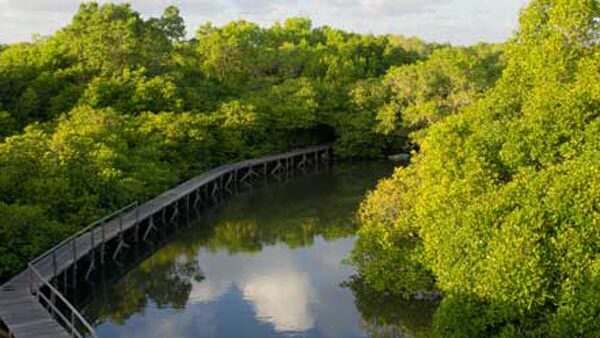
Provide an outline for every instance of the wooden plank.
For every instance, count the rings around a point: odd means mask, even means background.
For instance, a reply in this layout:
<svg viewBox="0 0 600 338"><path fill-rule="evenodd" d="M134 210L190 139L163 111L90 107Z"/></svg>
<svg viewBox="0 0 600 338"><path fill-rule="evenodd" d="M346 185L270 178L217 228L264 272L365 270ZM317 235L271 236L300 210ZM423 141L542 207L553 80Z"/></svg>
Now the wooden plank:
<svg viewBox="0 0 600 338"><path fill-rule="evenodd" d="M54 320L35 298L30 295L28 290L26 290L27 296L23 296L23 288L16 292L10 292L4 291L0 294L2 298L2 302L0 308L0 316L5 324L14 335L19 338L34 337L51 337L56 338L69 337L65 330ZM21 273L19 277L23 278Z"/></svg>

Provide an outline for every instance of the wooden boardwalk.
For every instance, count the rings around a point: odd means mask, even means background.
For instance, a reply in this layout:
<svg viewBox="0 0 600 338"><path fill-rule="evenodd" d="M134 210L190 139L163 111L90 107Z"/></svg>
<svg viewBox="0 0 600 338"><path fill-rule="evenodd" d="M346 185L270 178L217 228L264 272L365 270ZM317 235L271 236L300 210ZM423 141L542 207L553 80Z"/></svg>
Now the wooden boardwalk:
<svg viewBox="0 0 600 338"><path fill-rule="evenodd" d="M141 205L135 203L87 227L34 260L29 264L29 268L11 279L0 290L0 318L14 338L38 337L57 338L76 336L80 337L89 336L96 337L90 325L56 288L58 277L62 274L66 281L69 270L73 278L71 284L77 283L77 272L88 274L107 259L108 251L112 250L112 257L116 258L124 249L144 239L159 227L173 223L186 212L206 203L220 193L237 189L238 185L251 185L251 180L256 177L287 173L298 168L303 169L307 166L317 166L330 160L331 148L328 144L293 151L286 153L221 166L191 179Z"/></svg>

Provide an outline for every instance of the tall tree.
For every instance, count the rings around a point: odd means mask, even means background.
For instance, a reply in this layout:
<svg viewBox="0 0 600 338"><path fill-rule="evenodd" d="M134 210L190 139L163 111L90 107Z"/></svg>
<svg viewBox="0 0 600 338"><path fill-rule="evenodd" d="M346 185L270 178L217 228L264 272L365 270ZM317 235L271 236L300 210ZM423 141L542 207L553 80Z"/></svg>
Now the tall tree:
<svg viewBox="0 0 600 338"><path fill-rule="evenodd" d="M172 5L165 8L159 22L161 27L165 32L167 36L172 42L176 42L181 41L185 37L186 33L185 24L183 19L180 15L179 9L175 6Z"/></svg>

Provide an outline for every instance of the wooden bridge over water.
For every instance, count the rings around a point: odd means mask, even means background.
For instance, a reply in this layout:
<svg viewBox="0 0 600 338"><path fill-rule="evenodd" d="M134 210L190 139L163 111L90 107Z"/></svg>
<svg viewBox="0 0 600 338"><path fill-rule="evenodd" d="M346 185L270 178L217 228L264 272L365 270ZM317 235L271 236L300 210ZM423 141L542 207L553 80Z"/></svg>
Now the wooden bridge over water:
<svg viewBox="0 0 600 338"><path fill-rule="evenodd" d="M190 211L195 210L228 193L234 193L241 187L250 187L257 178L275 175L286 175L294 171L329 164L331 157L331 145L322 145L222 166L193 178L143 204L133 203L95 222L54 247L28 264L28 268L11 279L0 288L0 320L10 338L31 338L96 337L93 327L89 323L59 290L59 284L74 287L82 275L87 277L108 259L117 259L130 246L145 240L158 229L178 222L181 217L190 217Z"/></svg>

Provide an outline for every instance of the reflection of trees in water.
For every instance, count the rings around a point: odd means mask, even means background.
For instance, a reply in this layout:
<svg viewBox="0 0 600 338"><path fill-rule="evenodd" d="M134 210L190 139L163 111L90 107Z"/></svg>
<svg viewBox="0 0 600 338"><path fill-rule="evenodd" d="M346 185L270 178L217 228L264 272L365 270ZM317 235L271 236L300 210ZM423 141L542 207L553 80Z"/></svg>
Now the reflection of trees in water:
<svg viewBox="0 0 600 338"><path fill-rule="evenodd" d="M184 309L192 288L192 282L201 282L204 277L196 258L183 255L179 251L169 247L165 247L146 260L116 283L105 287L102 296L86 308L86 315L92 318L96 318L98 323L110 320L122 325L134 314L143 313L149 302L154 302L158 308L170 307L176 309Z"/></svg>
<svg viewBox="0 0 600 338"><path fill-rule="evenodd" d="M343 283L343 287L348 287L352 292L355 298L355 303L364 321L364 327L369 336L377 338L395 338L414 337L421 338L433 336L432 327L433 316L437 307L437 301L413 300L406 300L385 293L379 292L367 286L358 278L353 278Z"/></svg>
<svg viewBox="0 0 600 338"><path fill-rule="evenodd" d="M271 245L282 241L292 248L312 245L315 235L317 235L318 221L313 218L306 218L304 219L295 219L282 222L265 223L254 219L225 219L217 223L211 236L203 239L200 245L208 250L213 251L226 248L229 253L250 252L260 251L264 245Z"/></svg>
<svg viewBox="0 0 600 338"><path fill-rule="evenodd" d="M231 253L262 251L263 246L285 243L291 248L309 246L313 244L315 236L320 235L328 241L353 235L357 228L354 218L355 212L367 189L374 187L378 179L391 171L389 165L379 163L335 166L331 174L302 178L280 185L271 185L244 196L238 196L211 210L192 227L181 231L170 243L160 249L114 284L105 286L104 294L86 307L86 315L100 322L110 320L123 325L133 314L142 313L151 301L159 307L185 308L194 281L200 282L203 278L197 258L199 248L215 251L224 249Z"/></svg>
<svg viewBox="0 0 600 338"><path fill-rule="evenodd" d="M230 252L249 252L261 250L263 246L284 243L292 248L312 246L315 236L320 235L327 240L332 240L353 235L356 231L355 212L368 189L374 187L377 179L390 172L390 166L384 163L343 164L333 168L331 173L313 177L301 178L283 185L274 185L258 190L250 195L238 197L209 212L209 216L203 219L198 227L208 230L201 233L197 231L184 239L189 247L196 248L202 246L210 250L226 249Z"/></svg>

